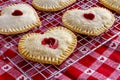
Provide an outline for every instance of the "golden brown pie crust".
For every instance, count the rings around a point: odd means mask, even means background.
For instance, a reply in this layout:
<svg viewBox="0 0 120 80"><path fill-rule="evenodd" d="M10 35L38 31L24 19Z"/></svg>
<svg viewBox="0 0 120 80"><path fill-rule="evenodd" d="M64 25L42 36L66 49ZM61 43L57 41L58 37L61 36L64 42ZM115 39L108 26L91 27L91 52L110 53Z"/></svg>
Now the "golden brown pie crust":
<svg viewBox="0 0 120 80"><path fill-rule="evenodd" d="M29 5L27 4L13 4L3 7L2 11L4 11L4 9L14 6L19 5L25 5L30 8L32 8L30 9L34 11L34 15L36 16L36 20L38 20L34 23L28 24L28 25L23 27L22 25L23 28L11 28L9 29L5 28L7 29L2 29L1 27L0 32L0 34L9 34L7 35L12 34L16 34L25 32L34 28L41 25L41 21L40 21L36 11ZM1 15L5 13L3 12L1 12ZM15 23L10 23L13 24Z"/></svg>
<svg viewBox="0 0 120 80"><path fill-rule="evenodd" d="M71 36L72 34L72 39L73 39L72 43L69 44L68 48L64 51L63 52L60 56L56 58L57 57L49 57L51 56L47 57L44 57L40 55L41 56L37 56L37 57L31 54L30 55L30 51L26 51L25 48L26 47L28 46L24 46L24 41L28 38L35 35L41 35L38 33L32 33L24 35L20 40L18 46L18 50L21 55L25 58L32 61L43 63L50 64L59 65L72 53L75 48L77 43L77 39L75 34L69 30L63 27L54 27L49 29L43 34L48 33L52 31L57 29L64 30L70 34ZM62 45L61 43L60 45Z"/></svg>
<svg viewBox="0 0 120 80"><path fill-rule="evenodd" d="M106 7L110 9L115 11L120 12L120 0L108 0L110 1L106 0L100 0L101 3Z"/></svg>

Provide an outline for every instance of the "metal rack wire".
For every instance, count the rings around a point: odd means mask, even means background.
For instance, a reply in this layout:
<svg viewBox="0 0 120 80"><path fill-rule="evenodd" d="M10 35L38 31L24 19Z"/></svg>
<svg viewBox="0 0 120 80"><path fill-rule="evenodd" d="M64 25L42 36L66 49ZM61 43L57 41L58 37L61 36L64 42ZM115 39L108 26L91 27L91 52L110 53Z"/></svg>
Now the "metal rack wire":
<svg viewBox="0 0 120 80"><path fill-rule="evenodd" d="M42 75L42 77L46 79L50 79L56 75L63 71L70 66L87 55L112 39L120 34L120 28L119 24L120 20L120 14L115 12L112 12L115 14L116 20L116 21L113 27L112 26L109 30L97 37L92 37L81 35L76 33L78 39L78 43L76 49L74 51L64 63L59 66L51 65L47 65L45 64L32 62L25 59L21 57L17 50L17 45L19 40L21 36L25 34L25 33L17 35L6 36L0 35L0 37L3 37L0 40L0 51L4 52L1 54L7 59L21 71L28 79L32 79L34 76L38 75ZM60 11L52 13L47 12L43 12L37 11L40 18L43 24L43 25L28 32L27 33L35 32L40 33L41 33L47 30L48 28L56 26L62 26L61 19L62 14L67 10L69 9L78 8L83 9L87 9L94 6L102 6L99 2L98 0L76 0L78 1L74 4ZM5 54L4 53L6 50L10 49L15 52L14 57L10 57L9 55ZM3 3L4 4L0 5L1 7L5 5L6 4L15 3L23 2L20 0L17 2L15 0L11 0L7 2L3 2ZM27 3L31 4L31 0L26 0Z"/></svg>

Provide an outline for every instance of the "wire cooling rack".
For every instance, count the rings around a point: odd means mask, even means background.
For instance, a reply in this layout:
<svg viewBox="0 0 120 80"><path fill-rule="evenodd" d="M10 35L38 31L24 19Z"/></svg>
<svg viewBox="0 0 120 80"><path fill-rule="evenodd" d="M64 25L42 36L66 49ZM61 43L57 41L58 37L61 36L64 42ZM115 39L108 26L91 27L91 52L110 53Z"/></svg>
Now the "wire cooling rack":
<svg viewBox="0 0 120 80"><path fill-rule="evenodd" d="M4 35L0 35L0 52L2 52L3 53L2 56L5 58L3 59L7 59L23 73L27 78L32 79L34 76L39 75L43 75L41 76L45 78L43 79L50 79L55 76L59 74L59 73L63 71L71 65L73 64L87 55L101 46L107 42L120 34L120 24L119 26L120 18L120 14L113 11L112 11L116 18L116 20L114 24L109 30L97 37L92 37L81 35L76 33L78 41L78 43L76 48L74 51L60 66L50 65L39 63L32 62L25 59L21 57L17 50L17 48L18 42L22 35L33 32L40 33L44 32L49 28L57 26L61 26L63 25L61 22L61 18L63 14L66 10L72 9L74 8L87 9L91 7L98 6L100 6L105 7L97 0L77 0L77 2L64 9L60 11L51 13L49 12L43 12L37 11L41 21L42 21L42 26L36 28L28 32L17 35L8 35L10 36ZM31 0L0 0L0 8L1 8L6 5L13 3L26 3L31 4ZM10 50L14 51L14 56L11 57L10 55L6 54L4 54L4 52L8 51L6 50Z"/></svg>

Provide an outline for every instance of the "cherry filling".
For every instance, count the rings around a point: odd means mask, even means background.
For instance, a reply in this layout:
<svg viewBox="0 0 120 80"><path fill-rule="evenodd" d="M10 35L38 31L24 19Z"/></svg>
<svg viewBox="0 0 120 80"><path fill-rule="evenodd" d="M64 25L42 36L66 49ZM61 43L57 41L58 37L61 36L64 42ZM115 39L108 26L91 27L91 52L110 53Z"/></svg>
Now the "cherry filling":
<svg viewBox="0 0 120 80"><path fill-rule="evenodd" d="M50 37L51 38L44 38L41 43L43 45L49 45L50 48L56 49L58 46L58 40L55 39Z"/></svg>
<svg viewBox="0 0 120 80"><path fill-rule="evenodd" d="M23 15L22 11L18 10L16 10L11 14L14 16L19 16Z"/></svg>
<svg viewBox="0 0 120 80"><path fill-rule="evenodd" d="M86 19L91 20L93 20L95 17L95 15L91 13L87 13L83 15Z"/></svg>

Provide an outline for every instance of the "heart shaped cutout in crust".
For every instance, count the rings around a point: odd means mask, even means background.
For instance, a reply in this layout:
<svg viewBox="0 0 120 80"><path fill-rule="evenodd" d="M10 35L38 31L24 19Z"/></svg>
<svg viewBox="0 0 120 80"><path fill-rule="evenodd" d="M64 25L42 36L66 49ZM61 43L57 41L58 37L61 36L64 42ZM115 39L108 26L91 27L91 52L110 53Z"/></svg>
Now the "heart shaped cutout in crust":
<svg viewBox="0 0 120 80"><path fill-rule="evenodd" d="M115 18L113 14L108 10L104 8L96 7L92 7L94 8L91 8L87 10L81 10L75 9L66 11L63 15L62 20L63 23L65 27L69 28L69 29L79 33L82 34L91 36L95 36L99 35L110 28L113 24L115 20Z"/></svg>
<svg viewBox="0 0 120 80"><path fill-rule="evenodd" d="M44 11L57 11L62 9L74 3L76 0L33 0L32 4L36 9Z"/></svg>
<svg viewBox="0 0 120 80"><path fill-rule="evenodd" d="M44 63L51 64L59 65L72 53L75 48L77 43L77 39L75 34L69 30L63 27L54 27L48 30L43 34L36 33L32 33L24 35L20 40L18 46L18 50L23 57L27 58L27 59L32 61Z"/></svg>
<svg viewBox="0 0 120 80"><path fill-rule="evenodd" d="M120 0L100 0L101 3L108 8L115 11L120 12Z"/></svg>
<svg viewBox="0 0 120 80"><path fill-rule="evenodd" d="M3 8L1 13L0 20L0 34L16 34L28 31L29 30L40 25L41 23L38 16L36 12L30 5L26 4L11 4L13 5L9 5Z"/></svg>

